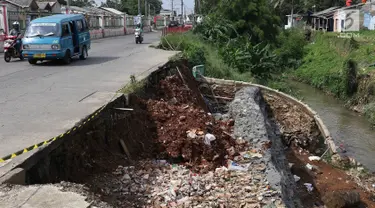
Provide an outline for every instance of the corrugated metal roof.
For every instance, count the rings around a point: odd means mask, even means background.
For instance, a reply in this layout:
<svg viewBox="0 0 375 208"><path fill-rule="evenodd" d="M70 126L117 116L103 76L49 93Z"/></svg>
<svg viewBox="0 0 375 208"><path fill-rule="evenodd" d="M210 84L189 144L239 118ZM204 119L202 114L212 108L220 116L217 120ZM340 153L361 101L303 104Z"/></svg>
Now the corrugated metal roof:
<svg viewBox="0 0 375 208"><path fill-rule="evenodd" d="M109 12L119 15L124 15L126 14L118 10L113 8L103 7L98 7Z"/></svg>
<svg viewBox="0 0 375 208"><path fill-rule="evenodd" d="M325 16L323 15L328 14L333 12L337 9L341 7L331 7L327 9L313 14L313 16Z"/></svg>
<svg viewBox="0 0 375 208"><path fill-rule="evenodd" d="M10 2L9 3L17 5L21 7L29 7L33 1L34 0L6 0L6 2Z"/></svg>

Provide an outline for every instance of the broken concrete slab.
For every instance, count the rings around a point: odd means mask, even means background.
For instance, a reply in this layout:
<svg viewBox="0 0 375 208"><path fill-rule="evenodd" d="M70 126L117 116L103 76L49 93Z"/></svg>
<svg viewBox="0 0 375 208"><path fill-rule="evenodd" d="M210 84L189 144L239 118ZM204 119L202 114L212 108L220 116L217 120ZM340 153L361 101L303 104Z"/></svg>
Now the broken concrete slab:
<svg viewBox="0 0 375 208"><path fill-rule="evenodd" d="M90 204L84 200L87 198L76 193L70 192L65 192L61 191L58 187L51 185L39 185L37 186L9 186L0 189L0 207L5 208L12 208L16 207L21 208L41 208L39 207L48 208L87 208Z"/></svg>

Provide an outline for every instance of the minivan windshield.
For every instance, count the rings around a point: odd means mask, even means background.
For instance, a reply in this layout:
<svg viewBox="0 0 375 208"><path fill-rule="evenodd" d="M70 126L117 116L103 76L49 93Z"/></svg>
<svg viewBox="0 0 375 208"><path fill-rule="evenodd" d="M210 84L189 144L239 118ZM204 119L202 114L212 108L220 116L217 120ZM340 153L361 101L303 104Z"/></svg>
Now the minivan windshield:
<svg viewBox="0 0 375 208"><path fill-rule="evenodd" d="M25 35L27 37L37 37L56 36L61 36L61 31L59 25L56 23L32 23L27 29Z"/></svg>

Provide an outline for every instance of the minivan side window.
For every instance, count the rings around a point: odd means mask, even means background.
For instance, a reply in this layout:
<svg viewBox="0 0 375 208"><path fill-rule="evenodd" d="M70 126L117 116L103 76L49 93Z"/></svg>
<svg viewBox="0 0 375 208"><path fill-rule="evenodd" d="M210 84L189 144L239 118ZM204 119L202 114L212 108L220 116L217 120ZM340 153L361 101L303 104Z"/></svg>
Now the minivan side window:
<svg viewBox="0 0 375 208"><path fill-rule="evenodd" d="M62 35L63 37L68 36L70 35L69 26L69 24L68 23L64 23L63 25L62 23Z"/></svg>
<svg viewBox="0 0 375 208"><path fill-rule="evenodd" d="M83 25L82 20L78 20L77 22L76 20L77 29L79 32L83 32L84 30L84 29Z"/></svg>

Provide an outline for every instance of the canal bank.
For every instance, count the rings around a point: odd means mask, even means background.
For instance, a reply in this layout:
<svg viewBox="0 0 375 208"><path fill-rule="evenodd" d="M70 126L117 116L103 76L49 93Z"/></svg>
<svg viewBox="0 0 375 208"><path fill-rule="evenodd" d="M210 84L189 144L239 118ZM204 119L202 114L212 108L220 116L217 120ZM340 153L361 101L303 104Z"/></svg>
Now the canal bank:
<svg viewBox="0 0 375 208"><path fill-rule="evenodd" d="M347 152L345 154L356 159L371 171L375 171L375 152L375 130L371 127L371 123L367 121L365 117L346 108L343 102L337 99L332 95L328 95L321 91L307 84L291 81L289 81L290 87L296 90L303 101L303 102L307 104L319 114L329 131L337 146L342 145Z"/></svg>

